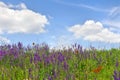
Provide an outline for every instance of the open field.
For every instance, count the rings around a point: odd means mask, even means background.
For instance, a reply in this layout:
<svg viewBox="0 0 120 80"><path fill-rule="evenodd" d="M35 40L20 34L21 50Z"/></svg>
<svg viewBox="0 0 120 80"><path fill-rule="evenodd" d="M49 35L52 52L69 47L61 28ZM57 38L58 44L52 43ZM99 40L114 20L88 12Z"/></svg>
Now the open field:
<svg viewBox="0 0 120 80"><path fill-rule="evenodd" d="M32 46L24 47L23 44L19 43L17 44L0 46L0 80L120 80L120 49L100 50L98 50L92 47L88 50L82 48L82 46L76 44L72 46L72 47L68 49L58 50L54 50L54 49L50 51L49 47L45 44L38 45L33 44Z"/></svg>

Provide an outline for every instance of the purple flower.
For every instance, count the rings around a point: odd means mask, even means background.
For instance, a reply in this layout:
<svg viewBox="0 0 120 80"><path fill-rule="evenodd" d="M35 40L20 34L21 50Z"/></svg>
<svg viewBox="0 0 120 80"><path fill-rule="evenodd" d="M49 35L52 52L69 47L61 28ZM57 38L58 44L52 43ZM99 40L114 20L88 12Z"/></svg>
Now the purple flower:
<svg viewBox="0 0 120 80"><path fill-rule="evenodd" d="M61 55L63 54L59 52L58 54L58 58L59 62L63 62L65 60L63 55Z"/></svg>
<svg viewBox="0 0 120 80"><path fill-rule="evenodd" d="M117 71L114 71L114 75L117 75Z"/></svg>
<svg viewBox="0 0 120 80"><path fill-rule="evenodd" d="M113 75L114 79L114 80L118 80L116 75Z"/></svg>
<svg viewBox="0 0 120 80"><path fill-rule="evenodd" d="M14 52L14 58L18 58L18 53L16 52Z"/></svg>
<svg viewBox="0 0 120 80"><path fill-rule="evenodd" d="M5 55L5 51L1 50L0 51L0 56L4 56Z"/></svg>
<svg viewBox="0 0 120 80"><path fill-rule="evenodd" d="M48 76L48 80L53 80L51 76Z"/></svg>
<svg viewBox="0 0 120 80"><path fill-rule="evenodd" d="M49 49L49 48L47 44L45 46L44 44L44 48L47 52Z"/></svg>
<svg viewBox="0 0 120 80"><path fill-rule="evenodd" d="M22 49L23 46L21 42L18 43L18 48L21 49Z"/></svg>
<svg viewBox="0 0 120 80"><path fill-rule="evenodd" d="M78 49L82 49L82 46L80 45L78 45Z"/></svg>
<svg viewBox="0 0 120 80"><path fill-rule="evenodd" d="M46 66L47 65L50 63L50 58L48 57L46 57L44 61Z"/></svg>
<svg viewBox="0 0 120 80"><path fill-rule="evenodd" d="M42 58L45 59L47 57L46 54L42 54Z"/></svg>
<svg viewBox="0 0 120 80"><path fill-rule="evenodd" d="M55 59L53 53L50 57L51 62L54 63L55 63Z"/></svg>
<svg viewBox="0 0 120 80"><path fill-rule="evenodd" d="M66 63L65 61L63 66L65 70L68 70L68 66L67 61Z"/></svg>
<svg viewBox="0 0 120 80"><path fill-rule="evenodd" d="M28 69L29 77L30 78L32 78L32 69L30 68Z"/></svg>
<svg viewBox="0 0 120 80"><path fill-rule="evenodd" d="M80 46L79 51L82 55L83 53L83 48L81 47Z"/></svg>
<svg viewBox="0 0 120 80"><path fill-rule="evenodd" d="M54 69L52 69L51 74L55 80L56 76L57 78L57 73L55 67Z"/></svg>
<svg viewBox="0 0 120 80"><path fill-rule="evenodd" d="M18 58L19 54L18 55L19 51L15 48L11 48L10 50L10 54L11 54L15 57L13 58Z"/></svg>
<svg viewBox="0 0 120 80"><path fill-rule="evenodd" d="M120 80L120 74L119 76L120 72L117 72L115 69L113 76L114 80Z"/></svg>
<svg viewBox="0 0 120 80"><path fill-rule="evenodd" d="M35 53L34 56L34 63L36 63L40 61L41 61L41 59L39 55L40 54Z"/></svg>
<svg viewBox="0 0 120 80"><path fill-rule="evenodd" d="M11 45L7 45L7 48L10 49L11 47Z"/></svg>

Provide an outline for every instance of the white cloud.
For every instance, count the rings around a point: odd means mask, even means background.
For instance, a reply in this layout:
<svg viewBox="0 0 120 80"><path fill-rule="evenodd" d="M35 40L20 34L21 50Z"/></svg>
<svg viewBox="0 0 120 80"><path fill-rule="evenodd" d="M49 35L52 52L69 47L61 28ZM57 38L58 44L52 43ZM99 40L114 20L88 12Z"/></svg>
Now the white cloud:
<svg viewBox="0 0 120 80"><path fill-rule="evenodd" d="M46 24L48 24L48 20L45 15L43 15L39 13L33 11L27 8L25 4L23 3L17 5L7 4L6 4L2 2L0 2L0 31L1 35L3 33L41 33L45 32L45 28L44 30Z"/></svg>
<svg viewBox="0 0 120 80"><path fill-rule="evenodd" d="M102 23L108 26L109 26L110 30L112 31L119 32L120 33L119 29L120 31L120 6L115 6L117 7L114 7L110 9L108 14L108 18L106 18L106 19L102 21Z"/></svg>
<svg viewBox="0 0 120 80"><path fill-rule="evenodd" d="M4 37L0 36L0 43L3 44L1 43L5 44L3 43L7 44L10 43L10 40Z"/></svg>
<svg viewBox="0 0 120 80"><path fill-rule="evenodd" d="M12 8L15 9L13 8L20 9L27 9L26 5L23 3L16 5L8 4L7 8L8 6L8 8Z"/></svg>
<svg viewBox="0 0 120 80"><path fill-rule="evenodd" d="M8 6L4 3L0 1L0 5L1 7L8 8Z"/></svg>
<svg viewBox="0 0 120 80"><path fill-rule="evenodd" d="M84 4L78 4L74 3L66 2L62 0L51 0L55 2L63 5L76 7L89 9L93 11L102 12L109 12L109 9L98 8L98 7Z"/></svg>
<svg viewBox="0 0 120 80"><path fill-rule="evenodd" d="M109 26L110 27L119 28L120 30L120 21L116 20L107 20L103 21L103 24L105 24Z"/></svg>
<svg viewBox="0 0 120 80"><path fill-rule="evenodd" d="M120 41L120 34L119 34L112 32L108 29L103 27L102 23L98 22L94 22L93 20L89 20L87 21L82 25L78 24L73 26L67 29L71 32L73 32L74 36L77 38L83 38L84 40L95 41L107 42L114 43L119 43Z"/></svg>
<svg viewBox="0 0 120 80"><path fill-rule="evenodd" d="M120 7L118 6L114 7L109 11L109 16L118 16L119 15L120 17Z"/></svg>
<svg viewBox="0 0 120 80"><path fill-rule="evenodd" d="M109 12L109 10L108 9L98 8L94 6L87 5L83 4L79 5L76 6L80 7L83 7L94 11L103 12Z"/></svg>

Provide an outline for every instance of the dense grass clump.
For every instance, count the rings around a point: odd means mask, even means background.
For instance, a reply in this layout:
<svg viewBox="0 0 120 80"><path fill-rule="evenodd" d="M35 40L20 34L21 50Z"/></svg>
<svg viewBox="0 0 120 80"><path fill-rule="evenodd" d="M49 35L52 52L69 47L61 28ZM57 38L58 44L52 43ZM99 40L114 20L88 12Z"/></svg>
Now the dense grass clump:
<svg viewBox="0 0 120 80"><path fill-rule="evenodd" d="M22 43L17 43L19 44L8 45L0 46L0 80L120 80L120 49L101 50L97 50L97 49L91 47L90 49L83 49L82 46L76 44L71 47L71 48L60 50L49 49L49 46L45 44L39 44L41 45L35 44L34 44L31 46L24 47Z"/></svg>

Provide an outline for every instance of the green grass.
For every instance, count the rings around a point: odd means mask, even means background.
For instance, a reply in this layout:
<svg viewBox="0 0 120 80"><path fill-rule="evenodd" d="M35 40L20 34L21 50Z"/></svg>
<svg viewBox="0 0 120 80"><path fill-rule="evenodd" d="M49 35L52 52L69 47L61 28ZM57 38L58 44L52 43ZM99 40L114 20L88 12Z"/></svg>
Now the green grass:
<svg viewBox="0 0 120 80"><path fill-rule="evenodd" d="M88 50L84 50L81 54L80 50L77 54L72 47L72 50L68 49L64 50L53 51L49 52L49 48L48 50L44 49L44 45L43 47L39 47L39 48L37 51L36 48L32 48L31 50L24 51L24 49L20 49L25 52L23 53L17 51L18 56L16 59L12 53L8 53L1 58L0 63L0 80L22 80L27 79L32 80L96 80L114 80L113 75L115 70L119 71L120 73L120 49L101 50L92 50L94 49ZM38 54L41 60L36 60L36 63L34 59L36 53ZM60 62L60 60L58 58L60 52L63 57L64 57L63 61ZM98 72L96 72L92 71L96 69L100 66L102 66L101 70ZM4 49L4 51L8 52L11 50L7 49ZM116 62L118 61L118 66L116 66ZM65 66L65 61L66 63L66 69ZM76 47L77 51L81 49L77 49ZM48 58L48 62L47 64L47 60ZM42 56L45 55L45 57ZM3 50L2 48L1 50ZM50 78L51 76L51 79Z"/></svg>

